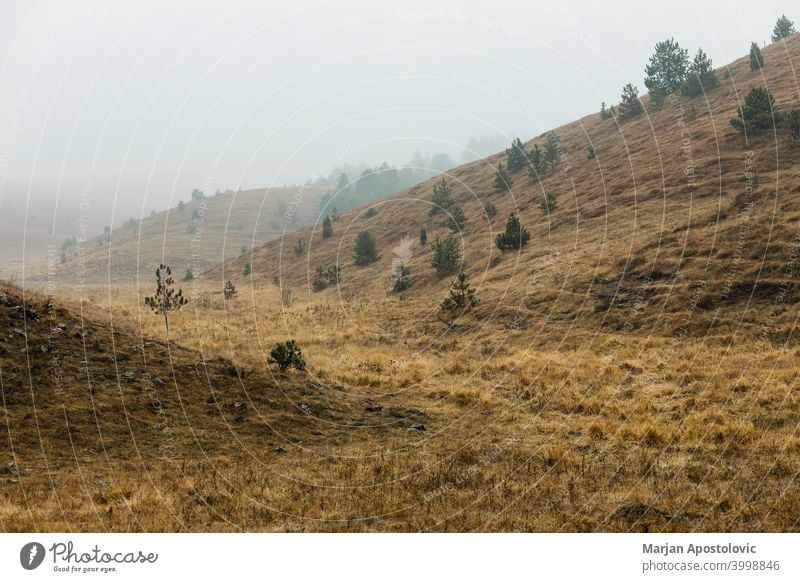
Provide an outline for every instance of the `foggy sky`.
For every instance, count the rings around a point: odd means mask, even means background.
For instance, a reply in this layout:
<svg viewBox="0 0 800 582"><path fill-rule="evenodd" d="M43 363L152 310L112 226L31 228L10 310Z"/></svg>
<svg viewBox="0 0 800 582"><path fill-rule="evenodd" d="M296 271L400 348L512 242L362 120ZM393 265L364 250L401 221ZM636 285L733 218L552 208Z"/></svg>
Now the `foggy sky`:
<svg viewBox="0 0 800 582"><path fill-rule="evenodd" d="M415 150L450 153L456 161L469 137L496 134L529 137L599 109L600 101L617 102L622 85L631 81L643 89L643 67L656 42L673 36L692 54L701 45L718 66L747 54L750 41L767 42L775 20L782 12L800 22L797 0L661 2L555 2L439 0L394 2L284 0L263 2L107 1L19 1L0 3L0 196L72 200L78 191L89 188L101 203L117 202L118 215L172 206L197 186L211 191L302 182L341 163L405 163Z"/></svg>

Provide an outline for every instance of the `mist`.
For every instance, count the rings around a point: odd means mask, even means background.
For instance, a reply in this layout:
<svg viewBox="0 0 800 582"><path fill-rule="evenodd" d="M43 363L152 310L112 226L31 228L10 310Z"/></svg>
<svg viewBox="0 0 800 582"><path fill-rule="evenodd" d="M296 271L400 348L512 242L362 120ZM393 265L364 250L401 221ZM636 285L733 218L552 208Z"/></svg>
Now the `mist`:
<svg viewBox="0 0 800 582"><path fill-rule="evenodd" d="M445 154L455 161L477 160L515 137L530 137L599 109L600 102L615 103L625 82L642 85L643 67L656 42L672 35L692 53L701 45L718 66L747 53L749 39L763 43L777 16L796 7L792 1L769 1L737 8L726 2L678 3L580 2L540 3L514 1L495 5L471 1L405 2L402 6L350 1L202 2L135 3L95 0L72 2L5 2L0 20L0 123L5 149L0 170L0 208L39 206L70 215L87 203L98 216L88 228L98 233L108 224L173 206L196 187L208 191L275 186L325 179L336 167L403 166L418 152L428 156Z"/></svg>

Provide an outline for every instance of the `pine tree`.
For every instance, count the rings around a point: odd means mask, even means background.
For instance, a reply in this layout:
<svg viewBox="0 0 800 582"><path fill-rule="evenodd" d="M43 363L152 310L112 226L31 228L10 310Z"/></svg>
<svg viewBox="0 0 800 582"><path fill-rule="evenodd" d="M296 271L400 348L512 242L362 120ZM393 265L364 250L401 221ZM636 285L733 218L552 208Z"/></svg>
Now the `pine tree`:
<svg viewBox="0 0 800 582"><path fill-rule="evenodd" d="M312 289L315 291L320 291L324 289L328 286L328 279L327 275L323 266L320 265L316 268L314 277L312 281Z"/></svg>
<svg viewBox="0 0 800 582"><path fill-rule="evenodd" d="M455 203L451 195L449 186L443 177L441 181L436 183L433 187L433 193L431 197L431 201L432 205L429 211L429 215L432 216L449 208Z"/></svg>
<svg viewBox="0 0 800 582"><path fill-rule="evenodd" d="M333 232L332 223L330 216L326 215L323 220L322 233L322 238L329 238L333 236Z"/></svg>
<svg viewBox="0 0 800 582"><path fill-rule="evenodd" d="M614 111L614 107L613 105L609 108L606 107L606 103L602 101L601 105L600 116L601 120L606 120L614 117L615 112Z"/></svg>
<svg viewBox="0 0 800 582"><path fill-rule="evenodd" d="M245 264L245 266L243 271L243 275L247 276L251 274L251 265L249 261Z"/></svg>
<svg viewBox="0 0 800 582"><path fill-rule="evenodd" d="M411 269L402 263L397 265L390 281L390 292L401 292L411 287Z"/></svg>
<svg viewBox="0 0 800 582"><path fill-rule="evenodd" d="M471 287L463 270L461 270L452 285L448 295L441 303L439 308L443 311L459 311L459 314L465 313L471 310L480 303L477 296L476 289Z"/></svg>
<svg viewBox="0 0 800 582"><path fill-rule="evenodd" d="M420 244L423 246L427 245L427 233L425 228L420 229L420 238L419 236Z"/></svg>
<svg viewBox="0 0 800 582"><path fill-rule="evenodd" d="M752 71L756 71L764 69L764 60L761 52L756 42L752 42L750 50L750 67Z"/></svg>
<svg viewBox="0 0 800 582"><path fill-rule="evenodd" d="M619 103L620 118L624 120L633 118L641 114L644 110L642 105L638 97L638 89L633 85L629 83L623 87L620 104Z"/></svg>
<svg viewBox="0 0 800 582"><path fill-rule="evenodd" d="M486 202L483 206L484 208L484 212L487 218L491 219L495 217L497 213L497 209L494 203L490 202Z"/></svg>
<svg viewBox="0 0 800 582"><path fill-rule="evenodd" d="M547 133L544 149L544 161L549 165L550 169L554 170L561 156L563 149L555 132L551 131Z"/></svg>
<svg viewBox="0 0 800 582"><path fill-rule="evenodd" d="M277 364L280 371L282 372L291 367L301 371L305 370L306 364L302 356L301 351L294 338L283 343L278 343L271 351L269 361L271 363Z"/></svg>
<svg viewBox="0 0 800 582"><path fill-rule="evenodd" d="M354 247L354 260L356 265L361 266L367 265L377 260L378 257L377 252L376 243L374 238L369 231L365 230L360 232L357 236Z"/></svg>
<svg viewBox="0 0 800 582"><path fill-rule="evenodd" d="M646 74L645 83L651 97L651 103L658 108L663 101L665 95L680 88L684 82L689 64L688 50L682 48L673 38L655 44L655 51L645 69Z"/></svg>
<svg viewBox="0 0 800 582"><path fill-rule="evenodd" d="M226 300L231 300L237 295L237 291L235 287L232 282L228 279L224 287L223 293Z"/></svg>
<svg viewBox="0 0 800 582"><path fill-rule="evenodd" d="M192 270L189 268L187 268L183 279L184 282L188 282L193 280L194 276Z"/></svg>
<svg viewBox="0 0 800 582"><path fill-rule="evenodd" d="M450 212L449 220L447 224L451 231L456 232L463 230L467 222L467 218L460 206L454 206Z"/></svg>
<svg viewBox="0 0 800 582"><path fill-rule="evenodd" d="M498 167L495 174L494 187L497 192L503 192L510 191L511 179L503 164L498 162Z"/></svg>
<svg viewBox="0 0 800 582"><path fill-rule="evenodd" d="M516 215L512 213L509 217L507 221L505 232L497 235L495 242L497 247L503 251L513 249L519 249L530 241L530 234Z"/></svg>
<svg viewBox="0 0 800 582"><path fill-rule="evenodd" d="M549 212L555 209L556 205L556 200L555 196L552 192L548 191L542 197L538 205L540 209L546 212Z"/></svg>
<svg viewBox="0 0 800 582"><path fill-rule="evenodd" d="M702 49L699 48L689 69L686 80L682 88L682 94L689 97L699 96L719 86L719 82L713 69L712 61Z"/></svg>
<svg viewBox="0 0 800 582"><path fill-rule="evenodd" d="M530 152L529 156L530 164L528 168L530 178L535 181L541 180L546 174L548 163L542 150L538 144L534 144L534 145Z"/></svg>
<svg viewBox="0 0 800 582"><path fill-rule="evenodd" d="M298 238L293 248L293 252L295 256L302 256L306 247L304 239Z"/></svg>
<svg viewBox="0 0 800 582"><path fill-rule="evenodd" d="M526 166L528 162L524 146L520 139L516 138L512 143L510 148L506 150L507 158L507 170L513 173Z"/></svg>
<svg viewBox="0 0 800 582"><path fill-rule="evenodd" d="M784 14L776 22L771 38L772 42L776 42L785 38L797 32L792 21L788 19Z"/></svg>
<svg viewBox="0 0 800 582"><path fill-rule="evenodd" d="M455 272L458 267L461 257L460 247L457 239L452 235L441 240L438 236L433 244L433 252L432 265L439 276L446 275Z"/></svg>
<svg viewBox="0 0 800 582"><path fill-rule="evenodd" d="M145 303L154 313L163 315L164 319L166 335L169 336L169 328L168 315L170 311L176 311L189 302L183 295L181 289L174 290L174 281L171 276L171 269L162 263L156 270L156 291L154 295L144 299Z"/></svg>
<svg viewBox="0 0 800 582"><path fill-rule="evenodd" d="M800 141L800 109L795 109L786 114L786 126L790 136L793 141L796 142Z"/></svg>
<svg viewBox="0 0 800 582"><path fill-rule="evenodd" d="M776 127L782 122L782 114L776 110L774 96L764 87L755 87L746 95L744 105L737 110L738 116L731 119L731 124L742 132L756 132Z"/></svg>

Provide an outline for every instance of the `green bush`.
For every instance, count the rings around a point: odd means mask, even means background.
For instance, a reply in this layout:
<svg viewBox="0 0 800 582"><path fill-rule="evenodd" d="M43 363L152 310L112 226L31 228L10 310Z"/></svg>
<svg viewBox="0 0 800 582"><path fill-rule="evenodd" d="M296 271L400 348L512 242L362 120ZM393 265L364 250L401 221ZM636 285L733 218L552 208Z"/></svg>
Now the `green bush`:
<svg viewBox="0 0 800 582"><path fill-rule="evenodd" d="M463 211L459 206L454 206L450 212L449 219L447 225L452 232L458 232L464 229L467 222L467 218Z"/></svg>
<svg viewBox="0 0 800 582"><path fill-rule="evenodd" d="M621 96L621 100L619 106L619 115L622 120L630 119L643 113L644 109L638 97L638 89L633 85L629 83L623 87L623 91Z"/></svg>
<svg viewBox="0 0 800 582"><path fill-rule="evenodd" d="M758 71L764 69L764 59L762 54L756 42L752 42L750 50L750 67L752 71Z"/></svg>
<svg viewBox="0 0 800 582"><path fill-rule="evenodd" d="M460 247L458 241L454 236L451 235L443 239L437 237L433 244L433 252L432 265L440 277L455 272L458 268L461 257Z"/></svg>
<svg viewBox="0 0 800 582"><path fill-rule="evenodd" d="M430 200L432 204L428 215L433 216L451 207L455 203L451 195L449 186L443 177L441 181L436 183L433 187L433 192Z"/></svg>
<svg viewBox="0 0 800 582"><path fill-rule="evenodd" d="M284 371L291 367L301 371L305 370L306 364L302 356L300 348L297 345L295 340L291 339L283 343L276 344L270 353L269 362L277 365L280 371Z"/></svg>
<svg viewBox="0 0 800 582"><path fill-rule="evenodd" d="M468 312L478 305L480 300L477 296L476 289L471 287L462 269L452 284L448 296L440 303L440 310L448 312L457 311L461 313Z"/></svg>
<svg viewBox="0 0 800 582"><path fill-rule="evenodd" d="M223 292L225 300L232 300L237 294L236 288L230 280L225 283Z"/></svg>
<svg viewBox="0 0 800 582"><path fill-rule="evenodd" d="M495 241L498 248L503 251L513 249L519 249L530 241L530 234L516 215L512 213L507 220L506 229L504 233L498 234Z"/></svg>
<svg viewBox="0 0 800 582"><path fill-rule="evenodd" d="M525 167L528 163L527 156L524 145L518 137L512 143L510 148L506 149L507 159L507 167L509 172L515 172Z"/></svg>
<svg viewBox="0 0 800 582"><path fill-rule="evenodd" d="M775 100L773 96L766 88L760 87L753 87L746 96L744 105L738 109L738 116L731 119L731 124L742 132L755 132L773 128L780 124L782 120L782 115L775 109Z"/></svg>
<svg viewBox="0 0 800 582"><path fill-rule="evenodd" d="M505 192L510 190L511 184L511 179L506 169L502 163L498 163L498 167L495 173L494 187L497 192Z"/></svg>
<svg viewBox="0 0 800 582"><path fill-rule="evenodd" d="M361 266L367 265L376 261L378 257L375 239L370 232L365 230L360 232L357 236L354 248L354 260L356 265Z"/></svg>
<svg viewBox="0 0 800 582"><path fill-rule="evenodd" d="M326 215L323 220L322 231L322 238L329 238L333 236L333 232L332 223L330 216Z"/></svg>

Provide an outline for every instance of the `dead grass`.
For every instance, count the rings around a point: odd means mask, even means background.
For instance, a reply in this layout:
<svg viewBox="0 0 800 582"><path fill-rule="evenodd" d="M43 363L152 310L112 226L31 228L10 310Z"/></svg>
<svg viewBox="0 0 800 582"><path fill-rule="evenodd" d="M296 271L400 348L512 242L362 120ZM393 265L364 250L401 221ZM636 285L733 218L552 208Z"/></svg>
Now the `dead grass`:
<svg viewBox="0 0 800 582"><path fill-rule="evenodd" d="M800 527L800 400L796 393L798 366L795 233L800 220L800 172L792 146L761 135L746 141L729 126L739 95L765 81L783 110L799 106L790 60L800 52L800 35L765 49L765 77L750 72L745 58L730 65L737 72L704 102L693 100L699 116L688 122L698 187L689 190L676 112L668 109L620 126L593 115L557 130L570 158L540 185L516 175L513 195L494 194L491 184L497 156L456 169L449 178L469 220L464 236L466 268L483 301L448 330L435 314L450 282L432 273L429 248L414 247L412 287L400 296L386 294L393 244L425 225L430 241L446 229L427 217L430 183L381 202L386 208L354 229L347 227L360 210L341 215L330 240L309 229L257 249L251 278L242 275L246 257L230 260L184 287L192 302L171 320L171 349L165 346L159 318L143 310L152 283L61 289L71 334L86 328L89 334L60 338L66 390L55 392L50 355L36 352L49 330L4 338L1 366L5 394L6 458L17 465L0 479L0 530L227 531L797 531ZM534 236L521 254L498 255L473 195L495 202L501 218L517 210ZM296 338L308 361L308 374L273 375L265 363L272 345ZM353 236L365 225L377 236L381 260L358 269L350 263ZM342 285L312 294L309 274L338 262L343 266ZM122 376L128 371L160 377L167 386L157 400ZM762 179L752 201L744 193L745 160L751 157ZM167 410L175 455L170 461L159 454L166 436L156 420ZM544 189L557 193L558 207L547 216L535 204ZM296 258L287 247L298 235L309 240L307 255ZM230 278L240 290L236 300L224 302L221 285ZM599 156L590 163L583 154L590 140ZM280 273L283 291L270 282Z"/></svg>

